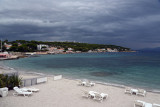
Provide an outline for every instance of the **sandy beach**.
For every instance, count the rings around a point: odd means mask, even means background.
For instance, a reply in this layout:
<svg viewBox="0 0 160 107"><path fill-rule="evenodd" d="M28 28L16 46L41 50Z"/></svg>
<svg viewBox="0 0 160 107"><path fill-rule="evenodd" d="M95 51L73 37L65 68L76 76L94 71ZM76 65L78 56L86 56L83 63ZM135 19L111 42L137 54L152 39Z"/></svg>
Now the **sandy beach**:
<svg viewBox="0 0 160 107"><path fill-rule="evenodd" d="M138 96L134 95L124 94L124 88L122 88L110 86L100 84L96 84L94 87L90 87L78 86L76 80L63 79L55 81L54 81L52 77L48 77L48 82L32 86L41 90L39 91L41 92L34 93L33 95L29 97L19 96L13 96L14 91L9 91L9 93L7 97L0 97L0 107L133 107L134 103L134 100L140 100L151 103L160 103L160 94L148 92L146 97ZM106 99L101 103L99 102L89 98L89 99L82 97L82 90L93 91L101 92L106 93L109 95L108 99Z"/></svg>

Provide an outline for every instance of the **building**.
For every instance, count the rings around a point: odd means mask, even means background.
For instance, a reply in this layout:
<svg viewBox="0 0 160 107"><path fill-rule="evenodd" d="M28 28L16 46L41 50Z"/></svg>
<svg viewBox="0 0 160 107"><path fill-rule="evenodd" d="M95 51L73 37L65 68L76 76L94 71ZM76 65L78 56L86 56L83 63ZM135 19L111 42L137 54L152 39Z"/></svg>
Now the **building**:
<svg viewBox="0 0 160 107"><path fill-rule="evenodd" d="M88 53L92 53L94 51L90 50L89 49Z"/></svg>
<svg viewBox="0 0 160 107"><path fill-rule="evenodd" d="M118 52L118 50L116 49L107 48L107 52Z"/></svg>
<svg viewBox="0 0 160 107"><path fill-rule="evenodd" d="M37 45L37 50L46 50L47 49L48 51L49 46L44 44L41 44Z"/></svg>
<svg viewBox="0 0 160 107"><path fill-rule="evenodd" d="M48 53L51 54L56 54L63 53L64 52L64 48L51 47L49 48L48 49Z"/></svg>
<svg viewBox="0 0 160 107"><path fill-rule="evenodd" d="M9 54L5 53L0 53L0 59L3 58L9 58L11 56Z"/></svg>
<svg viewBox="0 0 160 107"><path fill-rule="evenodd" d="M65 52L67 53L75 53L73 51L69 50L67 51Z"/></svg>
<svg viewBox="0 0 160 107"><path fill-rule="evenodd" d="M10 49L12 46L12 44L3 43L5 44L3 45L7 48L5 49Z"/></svg>
<svg viewBox="0 0 160 107"><path fill-rule="evenodd" d="M73 49L72 48L68 48L68 51L73 51Z"/></svg>
<svg viewBox="0 0 160 107"><path fill-rule="evenodd" d="M106 52L106 49L96 49L97 52Z"/></svg>

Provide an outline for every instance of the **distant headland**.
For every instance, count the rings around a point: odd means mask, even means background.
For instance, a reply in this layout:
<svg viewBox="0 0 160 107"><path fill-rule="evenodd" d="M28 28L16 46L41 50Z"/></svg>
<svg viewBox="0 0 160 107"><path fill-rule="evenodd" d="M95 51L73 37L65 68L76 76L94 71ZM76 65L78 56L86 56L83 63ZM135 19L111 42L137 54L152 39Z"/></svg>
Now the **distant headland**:
<svg viewBox="0 0 160 107"><path fill-rule="evenodd" d="M99 44L79 43L81 42L56 42L58 41L54 42L40 41L30 40L32 41L21 40L11 41L5 40L1 42L1 52L7 52L11 53L15 55L22 56L27 55L44 54L61 54L76 53L89 52L87 53L98 52L134 52L129 48L128 48L120 46L115 45ZM5 55L1 55L3 58L3 56L7 57Z"/></svg>

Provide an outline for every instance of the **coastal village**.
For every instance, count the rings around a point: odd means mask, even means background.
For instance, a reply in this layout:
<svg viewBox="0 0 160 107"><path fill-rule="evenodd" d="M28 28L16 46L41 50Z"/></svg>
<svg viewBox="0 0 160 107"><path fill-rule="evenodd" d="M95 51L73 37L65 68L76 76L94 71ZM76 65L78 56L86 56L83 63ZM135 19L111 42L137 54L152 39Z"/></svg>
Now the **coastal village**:
<svg viewBox="0 0 160 107"><path fill-rule="evenodd" d="M58 46L54 46L43 44L38 44L36 47L36 49L37 47L36 52L21 52L7 51L3 51L2 47L3 47L7 50L11 50L9 49L13 47L13 44L4 42L4 43L5 44L1 45L1 49L0 58L2 60L15 59L27 57L40 55L55 54L70 54L77 53L81 53L84 51L76 50L72 49L74 48L69 47L65 49L64 47ZM99 48L101 49L97 48L99 49L89 50L84 53L88 52L86 53L92 53L107 52L121 52L118 49L114 48ZM129 52L126 48L123 52ZM19 47L20 46L22 45L21 43L17 43Z"/></svg>

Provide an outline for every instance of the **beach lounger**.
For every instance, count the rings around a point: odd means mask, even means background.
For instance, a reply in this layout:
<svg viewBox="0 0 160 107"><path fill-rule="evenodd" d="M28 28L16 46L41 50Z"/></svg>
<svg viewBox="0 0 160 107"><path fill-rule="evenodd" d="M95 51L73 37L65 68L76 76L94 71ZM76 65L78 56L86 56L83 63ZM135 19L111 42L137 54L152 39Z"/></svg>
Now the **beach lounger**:
<svg viewBox="0 0 160 107"><path fill-rule="evenodd" d="M87 81L84 85L84 86L89 87L93 86L88 82Z"/></svg>
<svg viewBox="0 0 160 107"><path fill-rule="evenodd" d="M13 93L14 97L16 95L21 95L25 96L28 95L26 96L32 95L32 92L25 91L18 88L19 87L17 87L12 88L14 89L15 93Z"/></svg>
<svg viewBox="0 0 160 107"><path fill-rule="evenodd" d="M82 82L82 80L78 80L78 85L80 85L88 87L95 86L95 83L91 82L87 80L83 80Z"/></svg>
<svg viewBox="0 0 160 107"><path fill-rule="evenodd" d="M134 107L145 107L145 102L138 100L137 99L134 103Z"/></svg>
<svg viewBox="0 0 160 107"><path fill-rule="evenodd" d="M146 95L146 91L143 89L138 89L138 91L137 95L140 95L145 97Z"/></svg>
<svg viewBox="0 0 160 107"><path fill-rule="evenodd" d="M160 104L155 104L154 102L153 107L160 107Z"/></svg>
<svg viewBox="0 0 160 107"><path fill-rule="evenodd" d="M78 80L77 86L78 85L82 85L82 80Z"/></svg>
<svg viewBox="0 0 160 107"><path fill-rule="evenodd" d="M126 87L125 90L125 95L127 93L131 94L131 88L130 87Z"/></svg>
<svg viewBox="0 0 160 107"><path fill-rule="evenodd" d="M145 107L153 107L151 103L145 103Z"/></svg>
<svg viewBox="0 0 160 107"><path fill-rule="evenodd" d="M103 102L103 100L102 96L98 93L94 93L95 95L93 99L98 101Z"/></svg>
<svg viewBox="0 0 160 107"><path fill-rule="evenodd" d="M154 107L151 103L147 103L143 101L137 100L136 100L134 104L134 107Z"/></svg>
<svg viewBox="0 0 160 107"><path fill-rule="evenodd" d="M34 92L38 92L40 90L38 89L33 87L31 88L27 88L25 87L20 89L24 91Z"/></svg>
<svg viewBox="0 0 160 107"><path fill-rule="evenodd" d="M88 87L95 86L95 83L88 81L83 82L84 84L84 86Z"/></svg>
<svg viewBox="0 0 160 107"><path fill-rule="evenodd" d="M100 94L103 99L107 99L108 98L108 94L102 93Z"/></svg>
<svg viewBox="0 0 160 107"><path fill-rule="evenodd" d="M95 83L91 81L88 81L91 86L95 86Z"/></svg>
<svg viewBox="0 0 160 107"><path fill-rule="evenodd" d="M82 97L89 98L90 96L89 97L89 92L84 90L83 91Z"/></svg>

